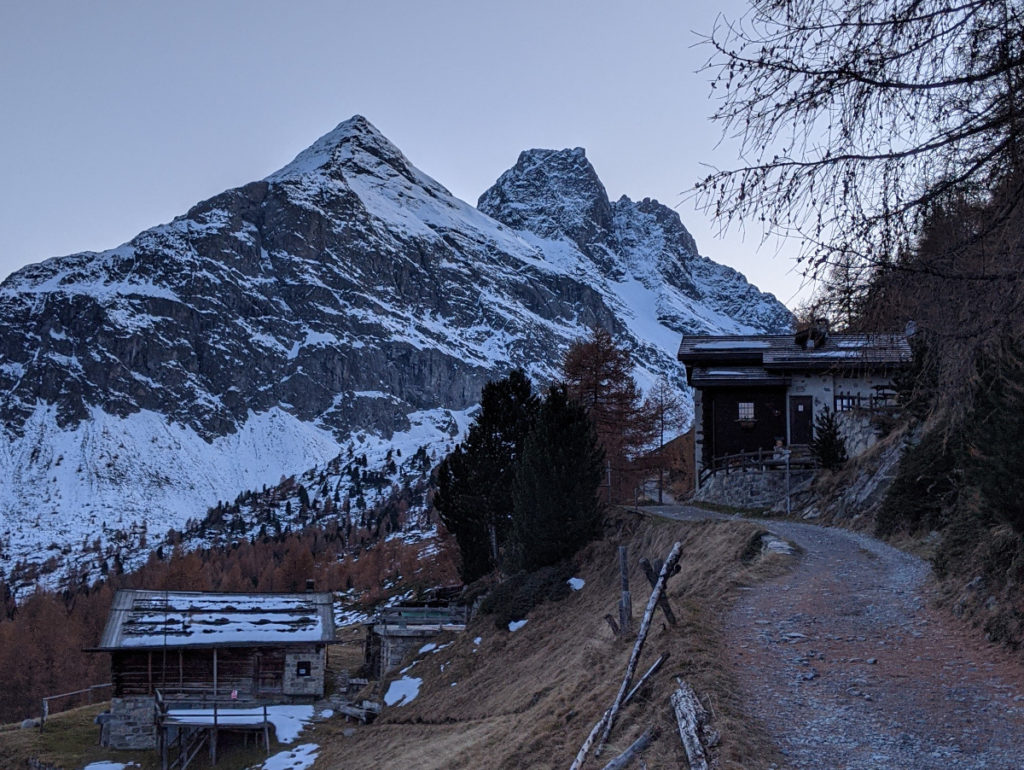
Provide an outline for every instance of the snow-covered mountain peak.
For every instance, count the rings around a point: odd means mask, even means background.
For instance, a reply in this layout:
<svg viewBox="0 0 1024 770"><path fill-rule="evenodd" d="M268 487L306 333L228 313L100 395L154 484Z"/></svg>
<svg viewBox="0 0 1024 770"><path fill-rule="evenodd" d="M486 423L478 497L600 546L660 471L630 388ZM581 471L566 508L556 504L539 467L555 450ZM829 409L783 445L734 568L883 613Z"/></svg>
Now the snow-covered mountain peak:
<svg viewBox="0 0 1024 770"><path fill-rule="evenodd" d="M332 130L318 139L284 167L266 178L267 182L297 181L303 178L325 174L333 176L343 176L346 170L373 173L383 165L409 178L415 170L403 153L363 116L356 115L341 123Z"/></svg>
<svg viewBox="0 0 1024 770"><path fill-rule="evenodd" d="M481 195L476 208L513 229L525 230L543 238L565 238L574 243L583 253L600 262L609 240L612 226L612 211L606 191L583 148L561 150L535 149L522 151L514 167L503 173L496 183Z"/></svg>

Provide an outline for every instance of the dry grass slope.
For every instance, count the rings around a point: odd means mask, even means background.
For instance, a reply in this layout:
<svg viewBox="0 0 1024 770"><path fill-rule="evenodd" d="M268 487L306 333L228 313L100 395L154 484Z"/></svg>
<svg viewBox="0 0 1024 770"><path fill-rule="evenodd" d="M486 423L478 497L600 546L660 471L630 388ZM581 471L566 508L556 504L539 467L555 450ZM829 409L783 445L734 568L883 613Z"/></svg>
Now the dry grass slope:
<svg viewBox="0 0 1024 770"><path fill-rule="evenodd" d="M644 756L649 769L686 767L668 700L677 675L689 681L713 714L714 725L723 735L717 754L720 768L759 768L778 761L758 727L746 720L734 677L720 658L719 618L740 587L785 568L780 556L744 560L760 531L752 524L732 522L670 523L646 519L623 535L592 544L581 554L578 575L586 581L585 587L564 600L533 609L524 628L514 633L496 628L490 617L477 618L466 633L451 637L452 645L439 652L422 654L408 674L424 679L418 698L408 705L388 709L378 722L345 737L341 723L319 725L315 733L322 750L316 767L519 768L567 767L595 722L614 699L634 642L614 637L602 616L616 613L619 585L616 550L619 543L629 545L635 628L639 625L650 588L636 563L640 557L664 558L675 540L683 540L682 572L670 581L668 594L680 624L670 629L657 614L638 670L642 672L664 651L672 655L650 686L621 713L608 747L598 760L591 759L587 767L601 767L652 724L660 728L660 736Z"/></svg>

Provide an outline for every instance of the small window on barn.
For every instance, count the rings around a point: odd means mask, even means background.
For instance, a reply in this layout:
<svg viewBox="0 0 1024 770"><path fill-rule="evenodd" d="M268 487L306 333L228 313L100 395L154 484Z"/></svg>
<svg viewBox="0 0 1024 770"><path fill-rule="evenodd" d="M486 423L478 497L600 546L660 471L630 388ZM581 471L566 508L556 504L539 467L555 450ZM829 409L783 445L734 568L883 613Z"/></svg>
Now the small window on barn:
<svg viewBox="0 0 1024 770"><path fill-rule="evenodd" d="M751 421L755 419L754 402L738 402L738 420L745 421Z"/></svg>
<svg viewBox="0 0 1024 770"><path fill-rule="evenodd" d="M311 661L298 661L296 665L296 677L307 677L311 676Z"/></svg>

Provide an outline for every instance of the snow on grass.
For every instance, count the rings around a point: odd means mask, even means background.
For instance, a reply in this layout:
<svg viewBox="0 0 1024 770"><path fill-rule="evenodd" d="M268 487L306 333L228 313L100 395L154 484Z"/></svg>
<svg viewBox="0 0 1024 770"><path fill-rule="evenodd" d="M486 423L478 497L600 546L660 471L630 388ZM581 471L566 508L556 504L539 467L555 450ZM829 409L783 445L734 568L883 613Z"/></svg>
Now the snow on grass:
<svg viewBox="0 0 1024 770"><path fill-rule="evenodd" d="M422 683L421 678L403 676L402 678L391 682L388 690L384 697L385 704L389 706L402 705L406 705L411 702L418 696L420 687Z"/></svg>
<svg viewBox="0 0 1024 770"><path fill-rule="evenodd" d="M573 591L579 591L584 587L585 583L584 579L573 577L567 581L569 585Z"/></svg>
<svg viewBox="0 0 1024 770"><path fill-rule="evenodd" d="M527 624L527 620L525 619L521 620L509 622L508 627L509 631L513 632L517 631Z"/></svg>
<svg viewBox="0 0 1024 770"><path fill-rule="evenodd" d="M300 745L293 749L278 753L268 758L261 767L261 770L305 770L312 767L315 762L320 747L316 744L310 743Z"/></svg>
<svg viewBox="0 0 1024 770"><path fill-rule="evenodd" d="M123 763L109 761L100 761L91 763L83 768L83 770L127 770L128 768L139 767L141 766L133 762Z"/></svg>

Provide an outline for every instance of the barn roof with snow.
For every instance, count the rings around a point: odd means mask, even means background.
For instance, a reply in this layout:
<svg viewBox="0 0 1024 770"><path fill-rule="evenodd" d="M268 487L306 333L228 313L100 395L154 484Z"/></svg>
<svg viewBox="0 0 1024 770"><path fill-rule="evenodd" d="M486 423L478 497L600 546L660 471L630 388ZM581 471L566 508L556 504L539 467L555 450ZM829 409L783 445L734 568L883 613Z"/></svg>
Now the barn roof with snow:
<svg viewBox="0 0 1024 770"><path fill-rule="evenodd" d="M331 593L278 594L274 593L226 593L121 589L115 596L105 630L95 651L140 650L171 647L175 648L279 646L293 644L326 643L333 641L335 633Z"/></svg>

